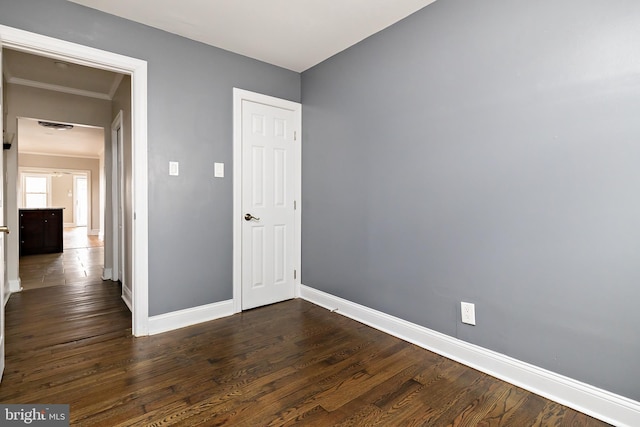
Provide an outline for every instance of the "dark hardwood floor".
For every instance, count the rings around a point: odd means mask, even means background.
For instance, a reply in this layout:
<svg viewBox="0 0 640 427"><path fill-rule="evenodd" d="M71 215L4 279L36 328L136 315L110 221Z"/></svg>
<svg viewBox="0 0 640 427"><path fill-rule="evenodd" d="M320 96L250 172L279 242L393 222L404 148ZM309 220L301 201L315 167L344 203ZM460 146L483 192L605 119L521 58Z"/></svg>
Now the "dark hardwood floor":
<svg viewBox="0 0 640 427"><path fill-rule="evenodd" d="M70 403L72 425L94 426L201 425L265 426L296 425L324 426L373 425L387 426L410 425L441 426L601 426L606 424L341 316L301 300L293 300L152 337L131 338L130 313L121 300L118 283L106 282L32 289L11 296L6 309L6 371L0 387L1 403Z"/></svg>

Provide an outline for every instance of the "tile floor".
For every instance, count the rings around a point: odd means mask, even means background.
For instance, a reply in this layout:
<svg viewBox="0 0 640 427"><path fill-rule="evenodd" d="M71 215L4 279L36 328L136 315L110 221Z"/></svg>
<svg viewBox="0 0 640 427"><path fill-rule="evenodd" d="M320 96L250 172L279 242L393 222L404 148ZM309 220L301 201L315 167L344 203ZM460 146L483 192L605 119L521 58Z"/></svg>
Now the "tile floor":
<svg viewBox="0 0 640 427"><path fill-rule="evenodd" d="M104 253L103 242L96 236L87 236L85 226L75 228L65 228L64 233L63 253L22 256L20 260L20 269L21 287L25 290L62 285L84 285L102 282L102 276Z"/></svg>

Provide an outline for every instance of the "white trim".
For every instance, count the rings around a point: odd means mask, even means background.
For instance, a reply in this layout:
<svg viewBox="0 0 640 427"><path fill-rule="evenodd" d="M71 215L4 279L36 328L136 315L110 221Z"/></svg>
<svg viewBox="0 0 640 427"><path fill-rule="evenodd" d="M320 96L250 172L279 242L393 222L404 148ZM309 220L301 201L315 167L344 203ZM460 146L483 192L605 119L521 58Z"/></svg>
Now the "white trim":
<svg viewBox="0 0 640 427"><path fill-rule="evenodd" d="M122 293L121 297L125 304L126 304L130 311L132 311L132 296L131 291L128 287L124 286L122 286Z"/></svg>
<svg viewBox="0 0 640 427"><path fill-rule="evenodd" d="M559 403L609 423L619 426L640 426L640 403L627 398L510 357L466 342L367 307L349 301L313 288L301 285L301 298L342 315L466 365Z"/></svg>
<svg viewBox="0 0 640 427"><path fill-rule="evenodd" d="M90 229L87 234L93 236L99 236L100 234L100 229Z"/></svg>
<svg viewBox="0 0 640 427"><path fill-rule="evenodd" d="M112 269L107 267L105 267L104 269L103 267L103 272L101 278L103 280L111 280L112 276Z"/></svg>
<svg viewBox="0 0 640 427"><path fill-rule="evenodd" d="M121 109L111 123L111 206L112 210L111 214L112 232L112 280L116 281L121 279L119 273L122 268L120 265L121 257L121 249L124 243L122 240L120 231L118 225L125 222L120 215L120 207L122 203L121 185L122 175L122 171L119 170L118 165L121 153L119 149L121 144L118 140L118 129L120 129L120 135L122 139L123 123L123 112Z"/></svg>
<svg viewBox="0 0 640 427"><path fill-rule="evenodd" d="M3 306L7 306L6 305L11 295L11 292L6 292L5 291L4 296Z"/></svg>
<svg viewBox="0 0 640 427"><path fill-rule="evenodd" d="M50 175L56 172L62 173L70 175L88 175L92 172L88 169L75 169L61 168L41 167L23 166L19 166L18 173L24 173L29 174L33 173L42 174L48 174Z"/></svg>
<svg viewBox="0 0 640 427"><path fill-rule="evenodd" d="M62 153L51 153L31 151L26 151L21 149L19 154L38 155L42 156L59 157L73 158L90 159L99 159L99 156L87 155L66 154Z"/></svg>
<svg viewBox="0 0 640 427"><path fill-rule="evenodd" d="M52 91L74 95L94 98L111 101L110 95L103 93L90 91L63 86L51 84L14 77L10 77L7 81L7 83Z"/></svg>
<svg viewBox="0 0 640 427"><path fill-rule="evenodd" d="M113 98L122 81L125 75L121 74L117 74L114 76L114 80L110 88L109 95L108 93L109 100L113 100Z"/></svg>
<svg viewBox="0 0 640 427"><path fill-rule="evenodd" d="M4 47L87 66L131 75L132 84L133 188L133 254L132 258L133 278L133 298L132 331L134 336L143 336L148 334L148 176L147 131L147 62L126 56L9 27L0 24L0 38Z"/></svg>
<svg viewBox="0 0 640 427"><path fill-rule="evenodd" d="M71 222L73 223L63 223L63 227L66 228L74 228L76 227L75 223Z"/></svg>
<svg viewBox="0 0 640 427"><path fill-rule="evenodd" d="M172 312L160 315L152 316L149 319L149 335L153 335L178 329L189 326L229 316L234 314L234 305L232 300L228 300L219 302L192 308Z"/></svg>
<svg viewBox="0 0 640 427"><path fill-rule="evenodd" d="M301 180L302 162L301 152L302 134L301 129L302 119L302 105L299 103L269 96L233 87L233 301L234 314L242 311L242 176L242 101L247 100L294 111L294 130L297 134L295 145L294 159L296 164L294 181L294 198L297 202L297 208L294 213L294 268L298 273L294 283L294 295L298 298L301 279L300 273L301 257Z"/></svg>
<svg viewBox="0 0 640 427"><path fill-rule="evenodd" d="M23 289L21 285L21 279L19 278L17 279L12 279L8 281L9 283L9 291L10 293L14 293L21 292Z"/></svg>

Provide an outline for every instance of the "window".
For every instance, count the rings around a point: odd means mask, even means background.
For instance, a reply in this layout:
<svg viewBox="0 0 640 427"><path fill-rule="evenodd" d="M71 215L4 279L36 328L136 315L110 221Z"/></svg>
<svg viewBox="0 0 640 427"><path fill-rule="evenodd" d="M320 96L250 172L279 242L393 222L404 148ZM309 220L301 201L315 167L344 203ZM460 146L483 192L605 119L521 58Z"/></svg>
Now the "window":
<svg viewBox="0 0 640 427"><path fill-rule="evenodd" d="M23 206L26 208L39 208L48 207L49 194L50 185L49 176L44 174L32 174L26 175L23 175L23 195L24 193Z"/></svg>

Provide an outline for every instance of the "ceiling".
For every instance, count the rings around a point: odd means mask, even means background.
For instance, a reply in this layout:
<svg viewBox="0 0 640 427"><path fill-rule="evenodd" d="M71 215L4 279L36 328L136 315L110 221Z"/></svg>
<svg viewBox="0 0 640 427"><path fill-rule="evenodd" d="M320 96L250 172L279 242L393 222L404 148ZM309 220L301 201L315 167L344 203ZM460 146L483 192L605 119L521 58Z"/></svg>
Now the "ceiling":
<svg viewBox="0 0 640 427"><path fill-rule="evenodd" d="M67 63L49 58L3 48L3 73L7 82L11 84L18 84L107 100L111 100L123 77L121 74L80 65Z"/></svg>
<svg viewBox="0 0 640 427"><path fill-rule="evenodd" d="M45 128L39 125L36 119L19 118L18 121L18 134L20 135L19 152L24 153L57 155L61 155L73 157L79 157L98 158L100 154L104 149L104 130L98 127L74 125L73 129L65 130L58 130Z"/></svg>
<svg viewBox="0 0 640 427"><path fill-rule="evenodd" d="M295 71L301 72L391 25L435 1L429 0L203 0L68 0L73 2L240 54Z"/></svg>
<svg viewBox="0 0 640 427"><path fill-rule="evenodd" d="M298 72L302 72L426 6L436 0L182 0L178 3L174 0L68 0L73 2L269 63ZM7 83L27 86L107 100L111 100L124 75L75 64L68 64L49 58L3 48L3 72ZM20 119L19 124L19 152L42 153L83 157L97 157L103 148L102 129L77 125L70 131L49 130L37 125L37 120Z"/></svg>
<svg viewBox="0 0 640 427"><path fill-rule="evenodd" d="M75 64L67 64L53 59L8 49L3 49L3 75L8 83L107 100L111 100L124 75ZM31 119L21 117L18 121L18 133L20 137L18 148L20 153L32 153L80 157L97 158L104 149L103 129L74 123L74 129L63 131L47 129L37 124L37 119L48 120L45 116Z"/></svg>

